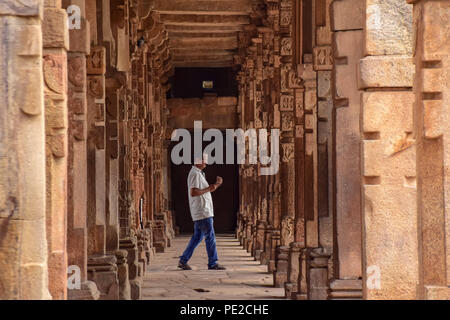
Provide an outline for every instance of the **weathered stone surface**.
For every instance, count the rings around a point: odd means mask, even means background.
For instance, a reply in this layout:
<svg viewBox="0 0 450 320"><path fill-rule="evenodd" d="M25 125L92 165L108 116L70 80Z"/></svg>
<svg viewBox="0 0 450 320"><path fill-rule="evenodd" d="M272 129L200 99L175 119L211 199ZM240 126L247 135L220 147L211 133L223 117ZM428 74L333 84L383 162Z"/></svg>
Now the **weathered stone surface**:
<svg viewBox="0 0 450 320"><path fill-rule="evenodd" d="M82 18L80 23L81 25L80 29L71 29L69 32L69 40L70 46L69 50L72 52L80 52L84 53L89 56L90 52L90 24L86 19Z"/></svg>
<svg viewBox="0 0 450 320"><path fill-rule="evenodd" d="M21 1L11 0L3 0L0 4L0 15L4 15L27 16L37 16L42 14L42 0L25 0Z"/></svg>
<svg viewBox="0 0 450 320"><path fill-rule="evenodd" d="M0 275L0 298L5 299L51 299L48 290L47 250L45 219L45 142L42 61L41 25L39 19L0 15L0 27L4 31L0 35L0 68L4 71L0 86L0 100L4 104L0 111L0 217L2 228L2 240L0 244L0 258L2 271ZM0 3L0 12L10 14L26 14L37 9L40 3L35 1L19 4L9 1ZM30 9L21 6L30 4Z"/></svg>
<svg viewBox="0 0 450 320"><path fill-rule="evenodd" d="M360 188L361 184L360 157L360 145L361 141L360 132L360 92L358 92L357 83L356 65L363 55L363 31L358 31L335 32L336 57L344 57L347 62L346 64L336 64L335 69L336 85L334 100L336 111L336 173L336 218L337 228L336 232L340 235L337 240L339 251L339 279L349 278L353 279L361 276L361 208Z"/></svg>
<svg viewBox="0 0 450 320"><path fill-rule="evenodd" d="M393 87L412 87L413 83L414 68L412 64L412 59L408 56L370 56L360 60L359 67L360 77L358 81L360 89L385 87L395 88Z"/></svg>
<svg viewBox="0 0 450 320"><path fill-rule="evenodd" d="M412 5L407 4L405 0L366 0L365 38L366 55L412 55L413 36L412 29Z"/></svg>
<svg viewBox="0 0 450 320"><path fill-rule="evenodd" d="M394 296L400 299L415 299L418 276L417 227L415 150L414 141L408 132L412 132L412 113L413 95L409 92L373 92L363 94L363 132L372 134L366 135L363 145L363 167L364 185L363 189L364 199L364 230L366 261L368 275L366 297L370 299L387 299ZM381 285L377 285L377 276ZM377 271L372 274L372 268Z"/></svg>
<svg viewBox="0 0 450 320"><path fill-rule="evenodd" d="M359 0L339 0L337 1L333 1L332 6L332 12L333 18L332 31L343 31L348 30L363 29L364 25L364 2Z"/></svg>
<svg viewBox="0 0 450 320"><path fill-rule="evenodd" d="M43 41L44 47L51 48L61 48L68 49L69 45L69 34L67 26L67 15L66 11L62 9L52 8L46 8L44 11L44 16L42 28L43 28Z"/></svg>
<svg viewBox="0 0 450 320"><path fill-rule="evenodd" d="M422 271L420 279L422 286L418 296L422 299L448 299L449 271L450 256L448 250L450 239L449 234L450 226L448 219L449 205L447 200L449 192L449 179L447 169L449 161L448 142L449 132L448 128L449 114L444 106L448 105L449 96L446 84L450 80L448 71L450 42L447 34L441 30L440 26L447 24L450 18L450 8L448 2L424 1L414 2L414 31L416 35L415 61L416 71L414 85L415 100L414 107L415 124L414 133L417 139L417 183L419 227L420 238L419 247L422 253L419 262Z"/></svg>

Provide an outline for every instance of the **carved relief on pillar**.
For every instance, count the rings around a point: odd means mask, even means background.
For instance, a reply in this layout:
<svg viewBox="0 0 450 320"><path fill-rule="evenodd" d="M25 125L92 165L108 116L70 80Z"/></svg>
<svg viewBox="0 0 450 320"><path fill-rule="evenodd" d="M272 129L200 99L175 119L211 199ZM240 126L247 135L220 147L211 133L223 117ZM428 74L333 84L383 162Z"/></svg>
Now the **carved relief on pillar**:
<svg viewBox="0 0 450 320"><path fill-rule="evenodd" d="M281 115L281 130L284 131L291 131L294 129L295 125L295 119L293 113L289 112L283 112Z"/></svg>
<svg viewBox="0 0 450 320"><path fill-rule="evenodd" d="M283 217L281 221L281 233L282 245L289 245L294 239L294 218L290 216Z"/></svg>
<svg viewBox="0 0 450 320"><path fill-rule="evenodd" d="M333 51L331 46L316 46L313 50L313 54L314 70L317 71L321 71L332 70L334 64Z"/></svg>
<svg viewBox="0 0 450 320"><path fill-rule="evenodd" d="M293 111L294 109L294 97L291 95L287 95L285 94L280 96L280 111Z"/></svg>
<svg viewBox="0 0 450 320"><path fill-rule="evenodd" d="M281 41L281 52L280 50L281 56L291 56L293 51L292 50L292 39L290 38L282 38Z"/></svg>
<svg viewBox="0 0 450 320"><path fill-rule="evenodd" d="M87 73L92 75L97 74L95 75L100 75L105 74L106 70L106 48L102 46L93 46L95 47L91 47L91 51L89 57L88 55L87 64Z"/></svg>
<svg viewBox="0 0 450 320"><path fill-rule="evenodd" d="M43 72L46 88L55 93L60 94L65 94L67 89L66 77L67 75L67 65L66 63L67 59L66 54L45 54L43 57Z"/></svg>
<svg viewBox="0 0 450 320"><path fill-rule="evenodd" d="M294 160L295 154L295 147L294 143L284 143L281 145L282 149L282 161L285 162L289 162L293 160Z"/></svg>

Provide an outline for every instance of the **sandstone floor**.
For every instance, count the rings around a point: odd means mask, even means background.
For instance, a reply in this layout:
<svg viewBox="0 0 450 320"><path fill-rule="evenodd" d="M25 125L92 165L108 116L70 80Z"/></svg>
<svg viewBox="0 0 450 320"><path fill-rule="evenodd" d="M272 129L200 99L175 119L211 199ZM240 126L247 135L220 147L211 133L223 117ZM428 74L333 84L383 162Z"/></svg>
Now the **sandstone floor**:
<svg viewBox="0 0 450 320"><path fill-rule="evenodd" d="M216 237L219 262L225 266L228 270L207 270L207 256L204 240L196 249L189 263L193 270L185 271L177 268L178 258L182 253L190 238L186 236L180 236L172 241L172 246L163 253L157 253L150 263L144 282L142 292L142 298L146 300L151 299L171 300L216 299L236 299L241 300L264 299L284 299L284 289L272 287L273 279L272 274L267 272L267 267L254 260L232 235L221 235Z"/></svg>

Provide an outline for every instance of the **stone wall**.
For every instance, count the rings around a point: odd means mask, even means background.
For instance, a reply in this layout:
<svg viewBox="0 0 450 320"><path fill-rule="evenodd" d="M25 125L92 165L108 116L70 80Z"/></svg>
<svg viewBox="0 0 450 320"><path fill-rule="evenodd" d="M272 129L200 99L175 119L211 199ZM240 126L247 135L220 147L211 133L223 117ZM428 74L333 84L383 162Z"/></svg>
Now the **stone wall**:
<svg viewBox="0 0 450 320"><path fill-rule="evenodd" d="M245 14L207 17L209 23L228 23L230 36L214 38L206 35L192 39L200 19L195 14L166 13L175 9L164 1L124 0L2 0L0 10L0 68L3 72L0 82L0 288L0 299L140 299L142 279L155 254L168 248L175 233L171 205L169 159L167 153L173 128L192 128L194 120L203 120L205 128L269 129L269 139L280 131L280 145L271 142L267 148L280 156L279 169L272 175L261 174L266 166L253 161L239 166L240 202L236 235L243 247L272 272L275 286L284 288L287 299L449 299L450 236L449 115L449 35L450 3L442 0L258 0L245 3ZM166 99L174 66L232 66L238 73L239 96L196 99ZM194 24L181 31L175 19ZM214 55L206 60L204 52L216 46ZM188 43L202 51L185 50ZM187 6L194 9L199 3L187 2ZM215 10L225 10L218 1ZM238 8L238 0L229 5Z"/></svg>
<svg viewBox="0 0 450 320"><path fill-rule="evenodd" d="M0 99L2 106L0 113L0 267L0 299L50 299L48 276L49 265L46 222L46 144L44 90L43 65L43 39L42 32L43 2L36 0L30 0L23 3L7 0L0 3L0 23L2 31L0 37L0 66L3 71L0 87Z"/></svg>

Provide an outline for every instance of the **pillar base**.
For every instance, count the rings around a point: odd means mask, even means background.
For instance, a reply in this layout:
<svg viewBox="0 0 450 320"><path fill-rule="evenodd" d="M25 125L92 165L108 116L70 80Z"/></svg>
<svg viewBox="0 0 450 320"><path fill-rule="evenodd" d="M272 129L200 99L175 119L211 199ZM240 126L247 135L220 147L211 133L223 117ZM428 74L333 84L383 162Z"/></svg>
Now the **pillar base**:
<svg viewBox="0 0 450 320"><path fill-rule="evenodd" d="M119 250L115 253L117 260L118 277L119 283L119 300L131 300L131 291L130 287L128 267L127 260L128 252L125 250Z"/></svg>
<svg viewBox="0 0 450 320"><path fill-rule="evenodd" d="M328 276L329 272L328 267L328 263L331 256L331 251L324 248L317 248L309 251L309 277L308 275L309 283L309 299L314 300L327 300L328 296L329 287L328 286Z"/></svg>
<svg viewBox="0 0 450 320"><path fill-rule="evenodd" d="M269 258L266 252L264 251L262 251L260 255L260 258L259 258L261 265L268 265L269 262Z"/></svg>
<svg viewBox="0 0 450 320"><path fill-rule="evenodd" d="M287 282L284 284L285 292L285 298L288 299L296 300L297 292L297 283Z"/></svg>
<svg viewBox="0 0 450 320"><path fill-rule="evenodd" d="M275 260L269 260L268 267L268 272L269 272L273 273L276 269L276 264Z"/></svg>
<svg viewBox="0 0 450 320"><path fill-rule="evenodd" d="M288 267L288 261L289 247L285 246L279 246L281 247L277 247L277 250L276 269L273 273L274 277L274 286L278 288L283 288L288 279L287 277Z"/></svg>
<svg viewBox="0 0 450 320"><path fill-rule="evenodd" d="M120 248L126 250L128 253L128 259L127 259L129 271L130 295L132 300L140 299L141 295L141 291L142 281L140 277L142 270L141 271L138 259L138 250L135 238L129 238L125 239L120 239Z"/></svg>
<svg viewBox="0 0 450 320"><path fill-rule="evenodd" d="M81 283L81 285L80 289L68 289L67 292L68 300L98 300L100 297L100 292L97 287L97 285L92 281L86 281Z"/></svg>
<svg viewBox="0 0 450 320"><path fill-rule="evenodd" d="M142 283L141 279L137 278L139 279L131 280L130 281L131 299L134 300L139 300L141 299L141 295L142 289L141 291Z"/></svg>
<svg viewBox="0 0 450 320"><path fill-rule="evenodd" d="M288 266L287 277L288 281L285 285L285 295L287 299L291 299L294 294L295 296L298 291L298 279L300 272L300 252L306 245L302 242L292 242L289 247L288 258Z"/></svg>
<svg viewBox="0 0 450 320"><path fill-rule="evenodd" d="M424 287L425 295L425 299L428 300L450 300L450 288L445 286L426 286Z"/></svg>
<svg viewBox="0 0 450 320"><path fill-rule="evenodd" d="M328 298L331 300L361 300L363 297L362 284L362 280L359 279L355 280L345 280L337 279L330 283L330 290Z"/></svg>
<svg viewBox="0 0 450 320"><path fill-rule="evenodd" d="M100 292L100 300L119 300L119 285L117 267L117 258L113 255L101 255L99 256L92 256L88 257L88 279L95 282Z"/></svg>
<svg viewBox="0 0 450 320"><path fill-rule="evenodd" d="M251 253L252 251L252 239L246 239L245 241L245 245L244 247L248 253Z"/></svg>
<svg viewBox="0 0 450 320"><path fill-rule="evenodd" d="M256 261L259 261L261 257L262 250L260 250L256 249L255 251L254 249L254 257Z"/></svg>

